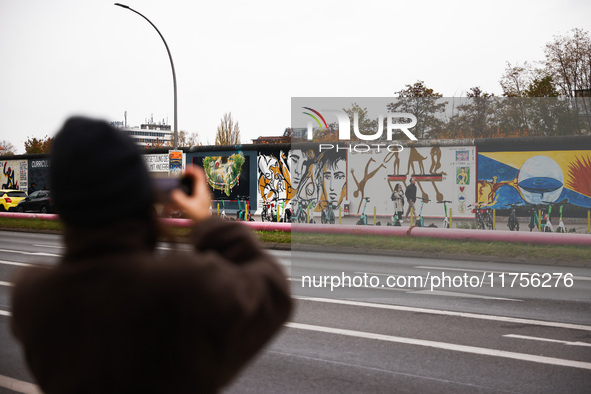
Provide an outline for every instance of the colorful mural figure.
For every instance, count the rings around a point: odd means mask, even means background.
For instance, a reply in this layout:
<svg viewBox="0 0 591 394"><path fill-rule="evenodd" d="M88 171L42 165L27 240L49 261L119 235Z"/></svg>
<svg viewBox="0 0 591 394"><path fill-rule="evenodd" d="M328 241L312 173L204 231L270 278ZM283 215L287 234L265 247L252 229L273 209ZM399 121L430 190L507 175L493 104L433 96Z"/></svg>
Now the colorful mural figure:
<svg viewBox="0 0 591 394"><path fill-rule="evenodd" d="M28 185L28 160L9 160L5 161L0 161L0 185L2 189L25 190L26 192Z"/></svg>
<svg viewBox="0 0 591 394"><path fill-rule="evenodd" d="M322 153L315 164L316 178L318 187L317 188L320 194L316 206L316 211L327 209L329 204L333 209L338 209L346 195L347 173L347 169L346 152L333 150L329 150Z"/></svg>
<svg viewBox="0 0 591 394"><path fill-rule="evenodd" d="M257 158L258 174L258 191L261 197L265 201L269 201L277 198L289 200L292 198L293 190L291 183L291 176L288 164L290 161L290 152L279 151L279 152L267 154L263 153L259 154Z"/></svg>
<svg viewBox="0 0 591 394"><path fill-rule="evenodd" d="M352 200L353 213L359 214L363 204L363 198L371 197L371 206L375 206L379 215L393 215L394 207L390 197L395 184L401 183L404 189L408 187L411 177L415 178L418 191L417 195L429 202L424 205L423 212L424 216L443 216L442 205L435 202L446 200L454 201L448 206L453 209L454 216L468 217L472 214L466 210L467 205L475 201L475 187L469 187L472 183L471 176L475 170L475 147L445 147L435 146L433 147L408 147L399 152L389 152L385 150L365 152L351 152L348 157L349 177L352 181L349 188L349 196Z"/></svg>
<svg viewBox="0 0 591 394"><path fill-rule="evenodd" d="M292 194L291 198L306 200L314 199L318 194L313 172L317 154L313 149L300 149L296 148L291 150L289 155L290 159L288 162L290 166Z"/></svg>
<svg viewBox="0 0 591 394"><path fill-rule="evenodd" d="M587 208L591 206L591 151L550 151L534 152L501 152L479 153L478 160L478 202L486 203L493 208L502 209L516 203L535 204L555 203L565 201L578 206Z"/></svg>
<svg viewBox="0 0 591 394"><path fill-rule="evenodd" d="M13 169L9 166L7 167L8 162L4 162L3 169L3 174L6 180L5 182L3 179L2 185L2 189L11 189L18 190L18 181L15 181L15 173Z"/></svg>
<svg viewBox="0 0 591 394"><path fill-rule="evenodd" d="M232 189L239 184L239 182L245 158L242 152L241 152L228 156L215 156L203 158L203 166L208 184L215 190L220 190L224 192L226 196L230 196Z"/></svg>
<svg viewBox="0 0 591 394"><path fill-rule="evenodd" d="M261 203L276 198L283 199L294 211L300 203L304 207L310 207L313 212L319 212L329 204L336 210L345 199L347 191L347 156L345 151L330 150L319 154L317 149L295 147L288 152L261 152L258 156L258 190Z"/></svg>
<svg viewBox="0 0 591 394"><path fill-rule="evenodd" d="M376 161L371 156L365 165L364 170L363 177L359 181L355 175L355 170L353 167L350 171L357 188L353 193L353 197L358 199L357 209L357 213L359 214L365 197L365 190L366 184L370 179L374 177L379 170L386 167L383 163L371 171L369 171L369 166ZM388 185L392 188L390 184ZM386 162L386 160L383 161Z"/></svg>

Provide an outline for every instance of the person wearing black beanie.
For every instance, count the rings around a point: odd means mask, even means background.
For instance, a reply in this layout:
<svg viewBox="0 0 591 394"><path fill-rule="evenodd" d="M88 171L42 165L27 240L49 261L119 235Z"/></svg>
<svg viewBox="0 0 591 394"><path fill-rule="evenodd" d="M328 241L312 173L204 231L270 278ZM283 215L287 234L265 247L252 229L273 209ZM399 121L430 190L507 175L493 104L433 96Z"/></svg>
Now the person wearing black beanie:
<svg viewBox="0 0 591 394"><path fill-rule="evenodd" d="M129 137L102 121L71 117L55 137L50 165L51 185L57 211L64 225L65 253L55 267L27 267L18 272L13 281L11 328L23 348L27 364L40 388L44 393L214 393L228 383L280 328L289 316L292 305L288 283L282 269L274 257L262 249L248 228L239 222L224 221L210 214L211 192L202 169L188 165L185 176L192 178L193 190L188 195L177 189L169 197L195 223L192 236L193 252L176 251L165 254L155 252L158 228L152 206L154 196L148 172L137 148Z"/></svg>
<svg viewBox="0 0 591 394"><path fill-rule="evenodd" d="M84 227L102 225L126 218L143 216L153 203L153 196L150 179L146 166L134 141L121 131L112 127L104 121L75 117L68 119L55 138L50 157L50 187L55 205L62 221L69 225Z"/></svg>

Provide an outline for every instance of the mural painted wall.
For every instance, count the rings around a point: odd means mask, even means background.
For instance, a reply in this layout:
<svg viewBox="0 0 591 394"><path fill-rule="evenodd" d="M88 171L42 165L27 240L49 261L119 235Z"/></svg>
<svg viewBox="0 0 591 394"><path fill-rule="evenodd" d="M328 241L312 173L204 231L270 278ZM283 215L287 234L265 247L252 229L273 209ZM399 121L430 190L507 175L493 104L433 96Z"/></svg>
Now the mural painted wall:
<svg viewBox="0 0 591 394"><path fill-rule="evenodd" d="M2 189L27 190L28 186L28 160L2 160L0 163L0 188Z"/></svg>
<svg viewBox="0 0 591 394"><path fill-rule="evenodd" d="M29 195L34 190L45 190L49 189L49 159L29 159L28 162L28 185L27 191Z"/></svg>
<svg viewBox="0 0 591 394"><path fill-rule="evenodd" d="M292 185L292 179L290 175L290 168L292 159L291 151L283 150L271 151L259 152L257 158L257 207L262 210L262 205L264 201L270 201L277 198L282 199L291 200L294 194L294 188Z"/></svg>
<svg viewBox="0 0 591 394"><path fill-rule="evenodd" d="M319 153L318 147L310 148L295 148L288 151L260 152L258 158L258 186L259 208L262 208L263 201L277 198L286 200L286 205L290 207L295 211L299 204L306 208L311 207L312 211L317 214L330 205L336 210L342 206L346 195L347 173L347 160L346 151L329 150Z"/></svg>
<svg viewBox="0 0 591 394"><path fill-rule="evenodd" d="M257 151L239 151L203 152L186 154L188 162L204 167L207 181L212 190L213 196L212 206L216 211L219 204L220 211L224 207L228 215L235 213L239 209L238 198L242 199L247 198L252 212L254 213L257 201L256 176L257 171L256 166Z"/></svg>
<svg viewBox="0 0 591 394"><path fill-rule="evenodd" d="M542 143L533 147L531 151L509 151L518 147L508 142L486 141L477 148L473 145L405 147L401 152L388 152L385 148L361 152L331 149L319 151L317 146L307 145L303 147L295 145L289 150L285 145L260 147L252 146L239 150L216 151L204 150L186 153L186 161L204 166L216 200L236 200L238 196L249 196L252 210L260 209L264 200L285 199L293 210L300 204L311 207L316 217L330 204L334 210L349 208L350 215L360 215L364 197L370 198L366 213L372 215L375 206L378 215L393 215L394 205L390 198L394 186L399 182L405 190L412 176L417 179L418 196L431 200L423 208L423 215L429 217L443 217L443 206L436 201L449 200L454 217L474 217L467 206L477 201L488 203L499 210L512 203L538 203L544 201L559 202L568 199L569 203L585 208L591 208L591 150L576 149L584 144L575 139L558 146L553 141L541 139ZM48 186L49 161L47 157L0 160L0 186L25 190L35 181L37 189ZM144 158L151 172L168 172L168 154L146 154ZM237 208L238 203L225 204L230 211Z"/></svg>
<svg viewBox="0 0 591 394"><path fill-rule="evenodd" d="M351 214L356 215L362 212L365 197L369 197L370 201L367 206L366 213L373 214L373 207L376 207L378 215L392 215L394 211L394 204L391 200L391 193L399 182L405 191L412 177L416 178L417 196L428 201L422 208L422 215L427 216L444 217L444 205L437 202L446 200L452 202L448 204L448 209L452 209L454 217L473 217L467 206L475 202L475 150L474 146L443 147L435 146L433 147L408 147L399 152L389 152L384 149L373 149L367 152L349 152L348 171L348 197L351 202ZM421 201L417 200L416 208L421 210ZM405 212L409 206L405 201Z"/></svg>
<svg viewBox="0 0 591 394"><path fill-rule="evenodd" d="M478 201L489 203L494 208L507 208L509 204L519 203L526 204L540 204L544 202L550 202L555 203L565 201L584 208L591 208L591 150L559 150L555 151L488 152L478 152Z"/></svg>

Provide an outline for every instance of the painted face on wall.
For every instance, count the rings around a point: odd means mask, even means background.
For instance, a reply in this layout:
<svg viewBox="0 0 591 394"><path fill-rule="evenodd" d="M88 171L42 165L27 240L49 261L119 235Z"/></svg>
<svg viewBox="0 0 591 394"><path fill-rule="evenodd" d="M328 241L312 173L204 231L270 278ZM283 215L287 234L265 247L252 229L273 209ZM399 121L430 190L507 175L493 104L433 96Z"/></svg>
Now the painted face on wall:
<svg viewBox="0 0 591 394"><path fill-rule="evenodd" d="M304 152L301 150L298 149L290 151L290 160L289 158L291 181L291 185L293 190L297 190L304 175L306 169L305 166L305 159Z"/></svg>
<svg viewBox="0 0 591 394"><path fill-rule="evenodd" d="M346 160L338 160L332 164L328 164L323 168L322 181L323 194L326 198L333 206L337 206L339 204L346 182Z"/></svg>

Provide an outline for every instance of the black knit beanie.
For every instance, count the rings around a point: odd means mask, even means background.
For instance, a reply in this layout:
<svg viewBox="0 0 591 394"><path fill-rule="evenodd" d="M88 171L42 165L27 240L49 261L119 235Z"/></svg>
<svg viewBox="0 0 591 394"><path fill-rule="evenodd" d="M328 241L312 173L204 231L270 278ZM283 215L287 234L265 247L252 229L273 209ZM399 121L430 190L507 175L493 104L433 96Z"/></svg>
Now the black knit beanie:
<svg viewBox="0 0 591 394"><path fill-rule="evenodd" d="M148 212L153 200L153 195L149 175L138 148L131 138L122 131L115 129L105 122L81 117L69 118L56 136L52 148L50 166L50 184L53 198L58 214L65 224L80 227L102 226L125 218L140 218Z"/></svg>

